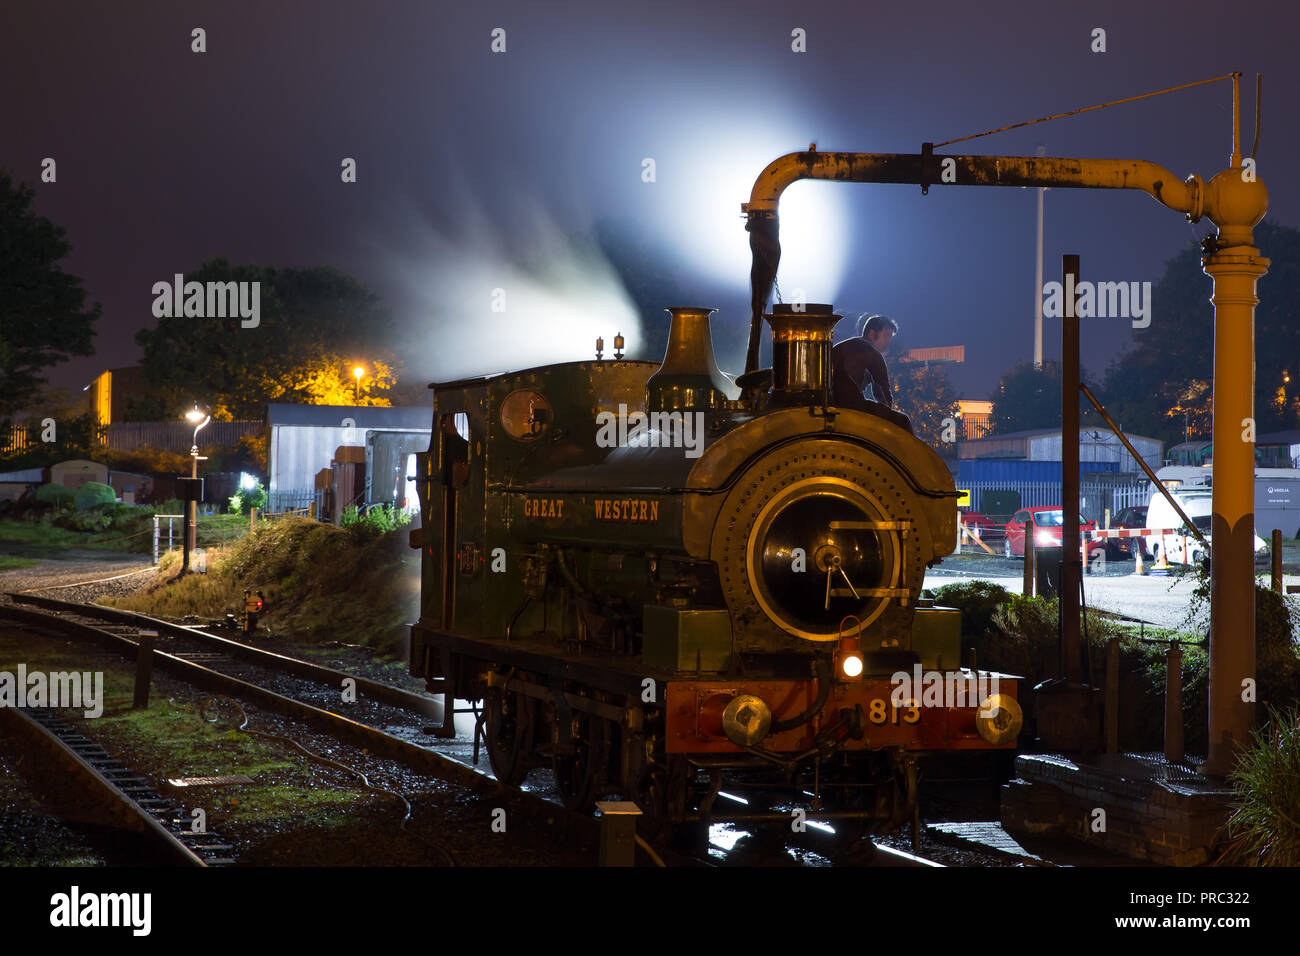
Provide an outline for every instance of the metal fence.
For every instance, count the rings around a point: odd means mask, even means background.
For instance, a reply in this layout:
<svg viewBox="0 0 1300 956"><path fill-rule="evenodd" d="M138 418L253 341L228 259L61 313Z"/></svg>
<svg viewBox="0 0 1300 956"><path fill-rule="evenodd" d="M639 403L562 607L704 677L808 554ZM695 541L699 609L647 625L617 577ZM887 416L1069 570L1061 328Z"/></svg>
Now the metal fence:
<svg viewBox="0 0 1300 956"><path fill-rule="evenodd" d="M265 510L272 513L278 513L312 508L317 502L317 493L315 489L307 488L303 489L276 490L268 493L268 499Z"/></svg>
<svg viewBox="0 0 1300 956"><path fill-rule="evenodd" d="M94 445L120 451L131 451L146 447L188 453L193 445L194 426L186 422L125 422L96 427L92 438ZM261 421L238 421L234 422L210 422L199 434L200 446L205 449L218 446L231 448L237 446L241 438L258 435L266 426ZM41 444L39 424L16 424L0 433L0 455L12 455L33 449Z"/></svg>
<svg viewBox="0 0 1300 956"><path fill-rule="evenodd" d="M1127 507L1147 505L1151 491L1149 480L1097 474L1085 477L1080 486L1080 511L1084 517L1102 524L1108 508L1112 518L1120 511ZM1060 506L1062 499L1062 487L1060 482L975 481L964 484L971 491L974 510L983 512L982 497L984 492L1017 492L1020 497L1019 507Z"/></svg>
<svg viewBox="0 0 1300 956"><path fill-rule="evenodd" d="M147 447L188 453L194 443L194 425L184 422L125 422L111 424L106 427L101 442L107 448L126 451ZM236 446L242 438L259 434L266 427L261 421L212 421L198 435L201 448Z"/></svg>

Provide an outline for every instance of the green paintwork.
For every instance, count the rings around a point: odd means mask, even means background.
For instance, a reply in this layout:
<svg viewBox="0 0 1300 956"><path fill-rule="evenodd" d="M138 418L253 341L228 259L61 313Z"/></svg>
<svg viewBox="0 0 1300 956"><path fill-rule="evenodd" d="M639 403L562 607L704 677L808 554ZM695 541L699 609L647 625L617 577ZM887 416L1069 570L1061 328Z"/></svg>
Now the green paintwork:
<svg viewBox="0 0 1300 956"><path fill-rule="evenodd" d="M911 636L911 649L920 656L922 667L927 670L955 670L961 667L961 617L959 609L942 607L918 607L914 613Z"/></svg>
<svg viewBox="0 0 1300 956"><path fill-rule="evenodd" d="M670 607L661 605L645 605L643 617L644 636L642 652L644 665L651 668L698 673L720 673L729 669L732 661L732 641L729 614L725 609L694 609Z"/></svg>

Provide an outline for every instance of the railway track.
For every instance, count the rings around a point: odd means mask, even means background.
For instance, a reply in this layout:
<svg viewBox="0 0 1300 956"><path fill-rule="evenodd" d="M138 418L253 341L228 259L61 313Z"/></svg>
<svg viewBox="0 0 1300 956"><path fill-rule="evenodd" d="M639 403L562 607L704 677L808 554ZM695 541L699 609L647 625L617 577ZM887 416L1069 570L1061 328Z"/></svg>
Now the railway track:
<svg viewBox="0 0 1300 956"><path fill-rule="evenodd" d="M191 628L119 610L64 602L28 594L8 595L14 603L0 606L0 615L34 629L97 645L130 660L138 658L141 634L156 632L154 667L209 693L228 696L303 723L376 756L392 760L416 772L438 777L501 798L501 786L491 775L430 748L422 717L441 715L441 705L432 699L355 675L251 647ZM513 811L557 833L598 839L598 822L593 818L567 810L537 793L524 790L505 791ZM354 680L358 699L344 715L328 708L341 708L343 680ZM700 862L658 846L654 850L669 864L683 865Z"/></svg>
<svg viewBox="0 0 1300 956"><path fill-rule="evenodd" d="M452 739L431 739L424 729L429 720L441 722L443 702L368 678L252 646L195 628L123 610L63 601L29 593L7 595L13 603L0 606L0 613L34 628L44 628L74 639L92 642L131 660L138 656L141 637L154 635L154 665L212 694L226 695L305 723L346 742L420 772L438 776L475 789L498 791L500 786L488 770L471 766L472 734ZM563 808L553 788L544 782L511 792L530 816L595 839L598 821ZM686 854L656 845L654 849L669 865L717 865L727 857L727 850ZM880 863L893 866L928 866L932 862L881 846ZM354 681L356 702L343 704L344 681ZM824 848L805 846L820 856Z"/></svg>
<svg viewBox="0 0 1300 956"><path fill-rule="evenodd" d="M48 709L1 708L0 723L7 735L25 749L39 754L61 788L71 783L76 787L79 807L140 835L159 859L176 865L202 867L233 864L232 848L212 832L194 833L182 807L156 793L150 784Z"/></svg>

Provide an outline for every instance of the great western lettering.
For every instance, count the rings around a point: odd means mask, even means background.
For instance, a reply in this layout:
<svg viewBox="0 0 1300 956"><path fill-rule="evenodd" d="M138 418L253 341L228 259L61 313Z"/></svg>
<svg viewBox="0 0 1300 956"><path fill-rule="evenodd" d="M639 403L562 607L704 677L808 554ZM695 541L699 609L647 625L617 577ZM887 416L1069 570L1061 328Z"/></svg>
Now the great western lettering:
<svg viewBox="0 0 1300 956"><path fill-rule="evenodd" d="M598 498L593 501L595 518L598 520L642 523L657 522L659 515L659 504L658 500L638 499Z"/></svg>
<svg viewBox="0 0 1300 956"><path fill-rule="evenodd" d="M563 499L524 498L524 518L552 519L562 519L564 503Z"/></svg>

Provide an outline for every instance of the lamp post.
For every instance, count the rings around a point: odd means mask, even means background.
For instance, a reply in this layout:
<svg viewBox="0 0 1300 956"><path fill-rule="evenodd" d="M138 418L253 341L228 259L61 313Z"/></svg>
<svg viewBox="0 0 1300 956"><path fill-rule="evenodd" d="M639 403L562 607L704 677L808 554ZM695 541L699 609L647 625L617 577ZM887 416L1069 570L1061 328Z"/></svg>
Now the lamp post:
<svg viewBox="0 0 1300 956"><path fill-rule="evenodd" d="M355 366L352 371L355 378L354 393L354 403L359 405L359 392L360 382L364 374L364 368L360 366Z"/></svg>
<svg viewBox="0 0 1300 956"><path fill-rule="evenodd" d="M191 489L187 503L187 524L183 552L182 574L188 573L190 565L190 555L197 543L197 466L199 459L197 441L198 432L210 422L212 416L200 410L196 402L194 407L185 414L185 419L195 426L190 456L192 464L191 475Z"/></svg>

